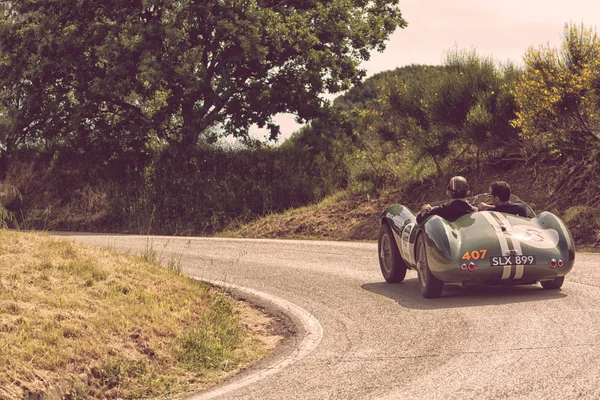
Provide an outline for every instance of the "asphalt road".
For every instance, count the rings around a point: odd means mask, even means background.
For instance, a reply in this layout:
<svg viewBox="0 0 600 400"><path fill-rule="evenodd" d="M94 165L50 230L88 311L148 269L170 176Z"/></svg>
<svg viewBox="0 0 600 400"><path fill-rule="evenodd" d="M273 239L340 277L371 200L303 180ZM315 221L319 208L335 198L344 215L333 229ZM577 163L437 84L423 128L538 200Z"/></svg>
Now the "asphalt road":
<svg viewBox="0 0 600 400"><path fill-rule="evenodd" d="M577 253L575 267L567 277L561 291L547 291L535 286L478 289L446 288L439 299L421 298L415 273L410 270L402 284L386 284L379 270L376 244L370 243L123 236L60 234L84 243L108 247L117 251L143 252L150 247L164 260L180 260L184 272L201 279L225 282L244 288L266 301L273 301L293 315L303 333L295 343L296 348L261 365L262 370L254 369L211 392L198 394L195 399L475 399L600 399L600 254Z"/></svg>

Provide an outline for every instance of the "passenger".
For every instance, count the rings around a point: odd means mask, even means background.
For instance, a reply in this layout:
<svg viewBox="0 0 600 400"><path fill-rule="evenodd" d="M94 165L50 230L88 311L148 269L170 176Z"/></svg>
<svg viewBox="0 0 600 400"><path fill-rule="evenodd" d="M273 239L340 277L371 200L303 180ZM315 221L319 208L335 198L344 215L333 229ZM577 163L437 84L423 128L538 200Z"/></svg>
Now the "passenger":
<svg viewBox="0 0 600 400"><path fill-rule="evenodd" d="M432 215L437 215L452 222L462 216L478 210L466 202L466 197L469 193L469 186L466 179L461 176L454 176L449 182L446 193L453 199L442 205L434 207L428 204L423 205L416 219L417 223L421 223L423 220Z"/></svg>
<svg viewBox="0 0 600 400"><path fill-rule="evenodd" d="M516 202L511 202L510 199L511 192L509 184L504 181L493 181L489 188L491 204L481 202L478 206L478 211L486 211L484 210L503 212L518 215L524 217L528 217L528 213L526 205L520 201Z"/></svg>

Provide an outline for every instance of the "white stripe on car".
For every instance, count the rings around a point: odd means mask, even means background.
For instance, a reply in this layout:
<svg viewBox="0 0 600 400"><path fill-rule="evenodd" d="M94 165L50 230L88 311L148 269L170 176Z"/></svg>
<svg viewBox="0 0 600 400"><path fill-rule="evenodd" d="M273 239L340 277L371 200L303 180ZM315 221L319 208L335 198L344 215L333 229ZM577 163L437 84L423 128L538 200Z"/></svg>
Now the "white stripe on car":
<svg viewBox="0 0 600 400"><path fill-rule="evenodd" d="M486 211L482 211L481 213L488 221L495 231L501 248L502 256L509 255L508 241L498 221L493 217L492 212ZM511 273L511 265L503 265L503 273L501 277L502 280L509 278Z"/></svg>
<svg viewBox="0 0 600 400"><path fill-rule="evenodd" d="M517 238L513 237L513 232L512 227L506 216L498 212L494 212L494 216L497 217L506 228L506 231L510 233L510 237L513 245L514 250L516 251L516 255L522 255L522 251L521 247L520 242ZM523 277L524 269L524 265L517 265L515 274L514 279L520 279Z"/></svg>

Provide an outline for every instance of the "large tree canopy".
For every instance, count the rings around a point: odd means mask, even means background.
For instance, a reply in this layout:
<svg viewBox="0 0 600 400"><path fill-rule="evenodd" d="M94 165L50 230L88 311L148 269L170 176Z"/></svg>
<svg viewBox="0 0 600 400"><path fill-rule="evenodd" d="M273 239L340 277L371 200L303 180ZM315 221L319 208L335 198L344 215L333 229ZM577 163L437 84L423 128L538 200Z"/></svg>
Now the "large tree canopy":
<svg viewBox="0 0 600 400"><path fill-rule="evenodd" d="M345 90L364 77L359 65L375 49L382 50L387 39L396 28L407 26L395 0L117 0L29 0L2 2L0 30L0 146L4 152L21 145L49 146L64 143L102 147L116 152L120 146L136 150L150 137L157 137L172 144L193 145L204 133L211 132L244 137L253 124L270 129L273 138L280 132L270 117L283 112L295 113L302 122L319 116L327 102L321 95Z"/></svg>

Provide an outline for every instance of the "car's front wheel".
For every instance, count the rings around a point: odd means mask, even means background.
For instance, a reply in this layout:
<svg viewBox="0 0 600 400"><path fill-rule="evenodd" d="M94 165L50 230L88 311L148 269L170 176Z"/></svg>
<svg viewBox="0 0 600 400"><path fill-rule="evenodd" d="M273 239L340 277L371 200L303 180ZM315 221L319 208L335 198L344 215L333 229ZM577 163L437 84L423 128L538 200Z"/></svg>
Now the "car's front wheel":
<svg viewBox="0 0 600 400"><path fill-rule="evenodd" d="M395 283L402 282L405 277L407 269L407 265L401 257L393 236L392 230L387 223L383 223L380 229L378 239L378 243L379 261L382 274L385 280L390 283Z"/></svg>
<svg viewBox="0 0 600 400"><path fill-rule="evenodd" d="M417 262L416 264L421 293L426 298L435 298L440 297L443 290L444 283L432 274L429 268L425 243L425 239L424 235L420 235L417 240Z"/></svg>
<svg viewBox="0 0 600 400"><path fill-rule="evenodd" d="M540 282L541 286L545 289L560 289L562 286L564 282L564 276L560 276L548 281L542 281Z"/></svg>

